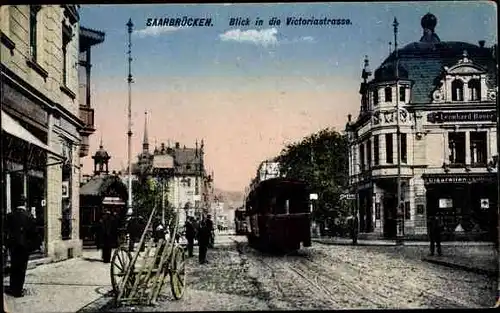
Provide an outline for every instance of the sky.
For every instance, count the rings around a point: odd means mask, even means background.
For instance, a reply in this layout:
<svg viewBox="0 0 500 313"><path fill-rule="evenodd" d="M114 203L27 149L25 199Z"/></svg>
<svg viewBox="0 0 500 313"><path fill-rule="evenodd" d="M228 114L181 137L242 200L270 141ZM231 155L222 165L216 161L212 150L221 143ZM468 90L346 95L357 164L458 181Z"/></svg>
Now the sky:
<svg viewBox="0 0 500 313"><path fill-rule="evenodd" d="M357 116L360 102L359 89L363 59L367 54L372 70L381 64L394 44L393 24L394 16L399 21L398 48L417 40L422 36L421 17L430 11L439 20L435 30L442 41L462 41L476 44L483 39L488 47L497 42L497 8L494 2L480 1L441 2L381 2L274 4L209 4L83 5L80 10L81 26L105 32L105 41L92 49L92 104L95 109L96 132L89 140L92 155L98 148L101 137L105 148L111 155L110 168L120 170L127 166L128 96L128 36L126 24L130 18L134 24L132 39L132 145L133 163L142 149L145 113L148 112L149 146L178 142L191 148L203 139L205 144L205 162L207 170L214 172L215 186L228 191L243 191L255 175L259 162L278 155L285 146L324 128L344 129L348 113ZM211 18L211 26L146 26L148 18ZM350 19L348 25L286 25L287 18ZM90 156L83 159L83 173L91 173L93 166ZM251 19L248 26L230 25L231 18ZM269 25L273 16L281 21L280 25ZM263 25L254 25L257 17L263 21Z"/></svg>

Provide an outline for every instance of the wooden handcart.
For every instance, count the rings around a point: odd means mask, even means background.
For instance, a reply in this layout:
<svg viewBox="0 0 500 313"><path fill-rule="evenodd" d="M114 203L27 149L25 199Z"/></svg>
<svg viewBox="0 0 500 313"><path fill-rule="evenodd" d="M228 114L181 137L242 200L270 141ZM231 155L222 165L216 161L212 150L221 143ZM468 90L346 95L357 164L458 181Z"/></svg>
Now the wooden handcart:
<svg viewBox="0 0 500 313"><path fill-rule="evenodd" d="M175 242L176 235L178 231L179 213L176 214L174 229L168 240L161 239L155 244L153 238L154 230L152 226L152 219L156 212L156 206L152 211L142 235L138 246L133 254L129 250L125 244L116 249L112 257L110 270L112 286L114 291L116 305L131 304L153 305L157 303L157 299L167 279L169 278L172 294L177 301L182 298L185 290L186 275L185 266L186 260L184 248Z"/></svg>

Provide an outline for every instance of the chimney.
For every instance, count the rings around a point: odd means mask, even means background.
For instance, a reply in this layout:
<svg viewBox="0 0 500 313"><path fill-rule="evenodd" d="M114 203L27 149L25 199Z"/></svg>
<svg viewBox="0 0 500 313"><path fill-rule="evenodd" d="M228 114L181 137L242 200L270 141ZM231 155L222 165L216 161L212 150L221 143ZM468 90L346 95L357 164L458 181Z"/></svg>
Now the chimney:
<svg viewBox="0 0 500 313"><path fill-rule="evenodd" d="M348 122L350 123L352 119L352 115L350 114L348 114Z"/></svg>
<svg viewBox="0 0 500 313"><path fill-rule="evenodd" d="M478 42L480 47L483 48L484 48L485 44L485 40L479 40Z"/></svg>

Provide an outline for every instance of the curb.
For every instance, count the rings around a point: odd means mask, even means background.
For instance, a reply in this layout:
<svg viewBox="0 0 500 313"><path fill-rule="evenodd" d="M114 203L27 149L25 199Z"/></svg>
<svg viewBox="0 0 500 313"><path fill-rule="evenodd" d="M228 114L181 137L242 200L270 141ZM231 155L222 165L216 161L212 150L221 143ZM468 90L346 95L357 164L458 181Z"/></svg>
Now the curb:
<svg viewBox="0 0 500 313"><path fill-rule="evenodd" d="M105 312L110 309L114 307L114 300L113 291L110 291L110 292L93 301L76 311L76 313L82 313L101 312Z"/></svg>
<svg viewBox="0 0 500 313"><path fill-rule="evenodd" d="M485 269L474 267L458 264L435 259L431 259L423 256L422 261L423 261L451 268L458 269L469 272L491 276L496 277L498 273L494 270Z"/></svg>
<svg viewBox="0 0 500 313"><path fill-rule="evenodd" d="M328 245L336 245L359 246L399 246L394 242L389 241L385 242L365 242L358 240L358 243L354 245L351 241L341 242L343 241L336 241L317 239L312 238L312 241L318 243ZM482 246L487 247L494 246L494 243L480 242L471 243L469 242L442 242L441 245L445 247L446 246L475 246L477 247ZM429 241L405 241L401 246L425 246L429 245Z"/></svg>

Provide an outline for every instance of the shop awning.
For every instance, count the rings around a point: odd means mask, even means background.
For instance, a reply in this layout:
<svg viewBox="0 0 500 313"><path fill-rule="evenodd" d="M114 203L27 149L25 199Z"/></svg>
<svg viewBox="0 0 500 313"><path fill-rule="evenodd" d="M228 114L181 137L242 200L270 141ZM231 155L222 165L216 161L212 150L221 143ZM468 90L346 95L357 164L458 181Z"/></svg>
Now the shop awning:
<svg viewBox="0 0 500 313"><path fill-rule="evenodd" d="M62 159L65 157L55 152L35 136L31 132L25 128L18 122L2 110L1 112L2 128L3 130L13 136L25 141L42 149Z"/></svg>

